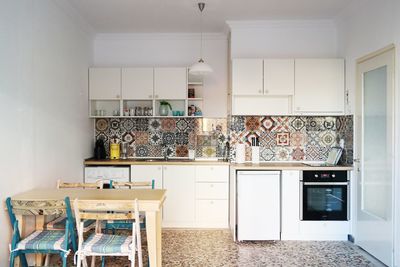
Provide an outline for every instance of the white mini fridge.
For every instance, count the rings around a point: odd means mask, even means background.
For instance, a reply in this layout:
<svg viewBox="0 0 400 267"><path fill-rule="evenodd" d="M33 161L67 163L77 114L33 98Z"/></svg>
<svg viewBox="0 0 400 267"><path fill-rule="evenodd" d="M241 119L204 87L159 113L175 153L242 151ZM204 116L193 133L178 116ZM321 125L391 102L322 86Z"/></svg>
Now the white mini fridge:
<svg viewBox="0 0 400 267"><path fill-rule="evenodd" d="M237 176L237 241L252 240L280 240L280 175L280 171L238 171Z"/></svg>

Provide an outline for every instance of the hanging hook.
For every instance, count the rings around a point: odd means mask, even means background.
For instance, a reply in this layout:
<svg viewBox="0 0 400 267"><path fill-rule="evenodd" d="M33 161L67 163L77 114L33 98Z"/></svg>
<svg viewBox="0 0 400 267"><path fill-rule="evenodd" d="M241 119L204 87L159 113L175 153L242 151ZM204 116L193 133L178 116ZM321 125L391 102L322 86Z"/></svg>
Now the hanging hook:
<svg viewBox="0 0 400 267"><path fill-rule="evenodd" d="M199 1L198 6L201 12L203 11L205 7L205 3L204 2L200 2Z"/></svg>

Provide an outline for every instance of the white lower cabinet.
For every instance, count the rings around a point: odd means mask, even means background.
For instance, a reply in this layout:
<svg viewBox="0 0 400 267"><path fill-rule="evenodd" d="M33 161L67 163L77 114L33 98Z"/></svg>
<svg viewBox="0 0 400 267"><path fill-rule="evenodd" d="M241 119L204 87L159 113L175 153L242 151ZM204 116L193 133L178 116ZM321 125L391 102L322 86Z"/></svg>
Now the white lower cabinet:
<svg viewBox="0 0 400 267"><path fill-rule="evenodd" d="M195 227L195 221L195 166L187 166L169 165L167 166L163 166L163 188L167 190L166 197L163 208L163 227Z"/></svg>
<svg viewBox="0 0 400 267"><path fill-rule="evenodd" d="M160 165L132 165L131 168L131 182L146 182L150 181L155 180L155 189L162 189L163 187L162 183L163 175L162 166Z"/></svg>
<svg viewBox="0 0 400 267"><path fill-rule="evenodd" d="M196 199L196 223L197 227L208 228L227 228L228 218L228 200L202 200Z"/></svg>
<svg viewBox="0 0 400 267"><path fill-rule="evenodd" d="M294 240L298 239L299 234L300 212L300 186L299 182L300 178L300 171L282 171L281 192L282 192L281 203L282 208L281 211L281 240Z"/></svg>

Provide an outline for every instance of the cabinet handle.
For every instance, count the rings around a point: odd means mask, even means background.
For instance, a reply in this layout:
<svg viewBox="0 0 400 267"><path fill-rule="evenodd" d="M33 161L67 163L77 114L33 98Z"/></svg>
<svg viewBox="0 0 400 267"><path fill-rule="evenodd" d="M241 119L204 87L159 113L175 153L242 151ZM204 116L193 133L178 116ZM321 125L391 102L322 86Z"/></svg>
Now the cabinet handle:
<svg viewBox="0 0 400 267"><path fill-rule="evenodd" d="M266 95L267 94L270 92L267 90L264 91Z"/></svg>
<svg viewBox="0 0 400 267"><path fill-rule="evenodd" d="M211 203L213 206L214 202L215 201L210 201L210 205Z"/></svg>
<svg viewBox="0 0 400 267"><path fill-rule="evenodd" d="M260 91L259 89L258 93L262 93L261 89Z"/></svg>
<svg viewBox="0 0 400 267"><path fill-rule="evenodd" d="M154 96L150 95L149 94L149 98L152 98Z"/></svg>
<svg viewBox="0 0 400 267"><path fill-rule="evenodd" d="M120 95L118 94L117 93L116 98L120 98Z"/></svg>
<svg viewBox="0 0 400 267"><path fill-rule="evenodd" d="M210 187L213 188L214 186L215 185L211 184Z"/></svg>
<svg viewBox="0 0 400 267"><path fill-rule="evenodd" d="M155 94L155 98L158 98L160 96L156 95Z"/></svg>

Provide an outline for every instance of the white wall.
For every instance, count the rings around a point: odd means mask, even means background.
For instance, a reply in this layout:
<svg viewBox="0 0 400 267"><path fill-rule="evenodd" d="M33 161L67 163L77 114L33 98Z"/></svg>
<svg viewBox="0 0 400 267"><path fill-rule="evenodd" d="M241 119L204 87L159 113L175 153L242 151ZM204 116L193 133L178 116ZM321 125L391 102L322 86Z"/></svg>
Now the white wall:
<svg viewBox="0 0 400 267"><path fill-rule="evenodd" d="M356 84L356 60L361 57L385 47L391 44L395 44L397 51L400 44L400 1L394 0L365 0L363 1L355 1L353 5L348 8L337 18L339 55L346 59L346 84L350 94L350 100L349 112L354 113L354 104ZM400 266L400 212L398 212L400 205L400 193L399 158L399 137L400 116L398 107L400 102L399 86L400 68L398 68L398 62L400 62L399 54L397 52L396 65L396 98L397 104L396 119L397 125L396 150L396 164L395 187L394 191L396 200L395 211L395 221L396 241L395 250L396 266ZM356 209L356 199L353 199L353 209ZM356 228L353 223L355 237L357 238ZM353 185L357 184L358 180L354 179Z"/></svg>
<svg viewBox="0 0 400 267"><path fill-rule="evenodd" d="M299 58L306 57L337 57L337 37L335 24L330 20L313 20L315 21L302 20L284 21L272 20L270 21L229 21L228 23L231 29L231 58L258 58L262 57L269 58L276 58L295 57Z"/></svg>
<svg viewBox="0 0 400 267"><path fill-rule="evenodd" d="M6 197L37 187L54 187L58 178L77 181L82 179L83 159L91 155L93 129L92 122L88 119L87 94L87 69L92 60L92 38L88 31L83 29L79 19L68 7L67 2L60 0L23 1L1 0L0 17L0 95L1 132L0 145L2 149L0 155L0 197L3 204ZM9 221L3 210L0 214L0 266L6 266L9 252L8 245L11 231Z"/></svg>
<svg viewBox="0 0 400 267"><path fill-rule="evenodd" d="M109 66L137 67L144 66L150 67L159 66L190 66L199 59L200 50L200 45L199 34L178 34L173 33L169 34L97 34L94 44L94 66L100 67ZM204 60L213 67L214 72L204 78L204 101L203 112L205 116L214 117L224 117L227 113L227 86L228 82L227 71L227 36L220 34L206 34L204 42Z"/></svg>

